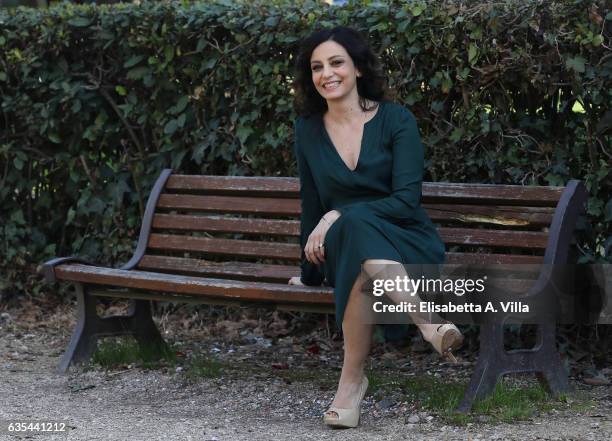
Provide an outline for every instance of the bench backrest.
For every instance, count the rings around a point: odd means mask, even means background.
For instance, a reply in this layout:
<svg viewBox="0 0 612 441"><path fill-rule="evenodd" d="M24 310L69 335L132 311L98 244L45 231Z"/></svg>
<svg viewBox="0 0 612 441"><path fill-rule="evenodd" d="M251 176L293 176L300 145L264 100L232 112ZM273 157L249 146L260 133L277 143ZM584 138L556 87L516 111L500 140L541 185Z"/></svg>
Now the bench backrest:
<svg viewBox="0 0 612 441"><path fill-rule="evenodd" d="M285 177L239 177L178 175L166 169L158 180L148 203L138 248L133 260L137 267L144 270L273 281L285 280L295 273L300 258L299 235L300 196L298 179ZM572 181L565 187L435 183L424 183L422 203L431 218L439 227L439 232L447 247L447 263L565 263L576 218L586 198L584 187L579 181Z"/></svg>

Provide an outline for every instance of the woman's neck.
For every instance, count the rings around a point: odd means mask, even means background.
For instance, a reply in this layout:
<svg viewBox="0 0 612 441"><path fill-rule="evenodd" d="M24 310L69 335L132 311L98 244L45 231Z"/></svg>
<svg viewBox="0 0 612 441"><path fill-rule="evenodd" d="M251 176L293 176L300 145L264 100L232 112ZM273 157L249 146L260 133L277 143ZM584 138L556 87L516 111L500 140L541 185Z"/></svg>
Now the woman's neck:
<svg viewBox="0 0 612 441"><path fill-rule="evenodd" d="M337 124L348 124L353 122L357 119L362 119L365 113L361 107L358 95L357 97L338 102L334 101L327 101L328 109L326 113L326 118ZM368 100L366 102L368 106L371 104Z"/></svg>

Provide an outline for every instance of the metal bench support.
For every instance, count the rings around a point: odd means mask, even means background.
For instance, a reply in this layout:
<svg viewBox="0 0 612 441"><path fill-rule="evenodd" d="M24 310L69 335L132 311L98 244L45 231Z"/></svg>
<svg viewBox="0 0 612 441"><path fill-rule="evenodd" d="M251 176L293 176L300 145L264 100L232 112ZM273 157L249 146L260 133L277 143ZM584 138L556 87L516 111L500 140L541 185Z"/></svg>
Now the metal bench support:
<svg viewBox="0 0 612 441"><path fill-rule="evenodd" d="M65 374L71 364L78 364L87 363L97 348L98 339L102 337L125 335L132 335L137 341L141 348L145 347L154 353L161 355L170 351L169 347L163 339L152 318L150 301L138 299L129 299L128 315L122 316L113 316L102 318L97 315L96 309L97 297L87 294L87 287L80 283L75 283L77 299L77 323L68 347L57 368L57 373Z"/></svg>
<svg viewBox="0 0 612 441"><path fill-rule="evenodd" d="M559 354L556 348L554 323L538 325L536 345L531 349L521 349L508 351L504 350L504 333L503 326L499 323L481 324L480 331L480 351L479 358L462 401L457 409L458 413L469 413L475 400L483 398L491 394L494 390L498 381L503 375L511 373L535 373L540 383L550 393L555 396L572 391L567 374L562 366Z"/></svg>

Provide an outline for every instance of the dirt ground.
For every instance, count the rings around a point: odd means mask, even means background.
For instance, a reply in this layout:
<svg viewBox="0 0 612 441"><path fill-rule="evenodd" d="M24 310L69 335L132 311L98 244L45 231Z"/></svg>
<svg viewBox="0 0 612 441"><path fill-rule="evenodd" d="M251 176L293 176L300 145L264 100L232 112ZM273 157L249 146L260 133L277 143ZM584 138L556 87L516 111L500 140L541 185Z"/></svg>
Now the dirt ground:
<svg viewBox="0 0 612 441"><path fill-rule="evenodd" d="M107 370L100 367L71 369L67 375L55 374L55 368L67 344L74 324L73 309L67 305L52 311L24 314L23 310L6 310L0 316L0 423L0 439L81 440L194 440L203 441L242 440L497 440L612 440L612 386L588 386L573 377L572 384L593 401L582 410L555 410L535 415L527 420L513 423L492 423L482 419L463 427L450 424L432 412L425 412L392 393L382 397L368 393L363 409L360 428L347 430L332 430L322 425L321 416L333 397L334 383L339 374L340 359L336 351L326 349L323 340L313 347L290 336L266 338L247 326L235 326L230 322L223 322L217 326L227 338L222 339L210 332L193 330L193 321L167 315L155 318L166 338L181 355L195 351L213 356L231 368L211 377L188 378L180 364L149 369L129 365ZM384 350L374 354L371 370L383 369L405 375L414 375L414 371L425 371L437 376L452 375L468 379L475 360L468 358L458 366L447 365L431 354L416 355ZM37 422L66 422L66 433L7 432L9 422Z"/></svg>

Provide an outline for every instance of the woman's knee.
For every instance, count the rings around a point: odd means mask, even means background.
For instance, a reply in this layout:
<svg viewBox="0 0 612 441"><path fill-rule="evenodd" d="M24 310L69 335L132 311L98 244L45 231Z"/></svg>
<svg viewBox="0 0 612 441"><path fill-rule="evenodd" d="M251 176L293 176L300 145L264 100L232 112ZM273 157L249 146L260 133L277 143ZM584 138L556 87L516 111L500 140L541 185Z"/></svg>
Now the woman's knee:
<svg viewBox="0 0 612 441"><path fill-rule="evenodd" d="M362 270L368 277L373 278L385 278L390 277L391 274L398 275L402 272L403 268L401 263L393 260L385 259L368 259L363 262Z"/></svg>

